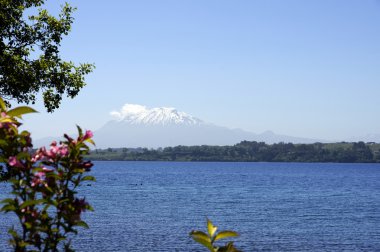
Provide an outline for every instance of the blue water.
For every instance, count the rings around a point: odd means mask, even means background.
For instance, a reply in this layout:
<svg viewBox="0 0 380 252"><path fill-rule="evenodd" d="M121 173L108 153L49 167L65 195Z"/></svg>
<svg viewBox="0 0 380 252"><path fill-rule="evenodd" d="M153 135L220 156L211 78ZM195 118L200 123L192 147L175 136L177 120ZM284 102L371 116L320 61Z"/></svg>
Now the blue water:
<svg viewBox="0 0 380 252"><path fill-rule="evenodd" d="M205 230L205 221L207 216L221 229L233 229L242 235L234 241L237 247L245 251L380 251L380 164L311 164L289 163L197 163L165 162L96 162L92 172L98 181L91 186L83 186L82 192L95 208L95 212L86 212L84 217L90 226L90 230L80 230L80 235L74 238L74 244L78 251L207 251L189 238L188 233L195 228ZM0 214L0 248L6 252L6 231L14 219L9 215ZM4 185L0 185L1 189L4 195Z"/></svg>

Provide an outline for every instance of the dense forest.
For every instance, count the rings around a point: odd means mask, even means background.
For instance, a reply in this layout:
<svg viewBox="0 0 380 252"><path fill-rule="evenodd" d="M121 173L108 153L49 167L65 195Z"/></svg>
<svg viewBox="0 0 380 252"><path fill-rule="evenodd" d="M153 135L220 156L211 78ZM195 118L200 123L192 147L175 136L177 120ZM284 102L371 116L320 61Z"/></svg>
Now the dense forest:
<svg viewBox="0 0 380 252"><path fill-rule="evenodd" d="M270 145L262 142L257 142L244 141L232 146L210 146L206 145L198 146L179 146L154 149L140 148L119 148L97 149L92 151L88 157L93 160L113 160L136 161L223 161L228 162L232 161L253 162L329 162L352 163L375 163L380 162L380 144L359 142L349 143L345 142L337 143L291 144L293 143L279 143Z"/></svg>

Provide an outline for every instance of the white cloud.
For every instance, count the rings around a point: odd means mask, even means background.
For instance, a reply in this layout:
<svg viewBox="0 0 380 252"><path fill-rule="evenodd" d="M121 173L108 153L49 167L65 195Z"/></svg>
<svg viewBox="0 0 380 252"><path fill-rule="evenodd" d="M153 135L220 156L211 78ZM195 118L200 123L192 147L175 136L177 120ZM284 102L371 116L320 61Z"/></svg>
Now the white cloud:
<svg viewBox="0 0 380 252"><path fill-rule="evenodd" d="M125 104L121 109L120 111L114 111L110 112L110 115L116 119L118 120L122 120L127 117L143 113L148 111L148 109L144 106L136 104Z"/></svg>

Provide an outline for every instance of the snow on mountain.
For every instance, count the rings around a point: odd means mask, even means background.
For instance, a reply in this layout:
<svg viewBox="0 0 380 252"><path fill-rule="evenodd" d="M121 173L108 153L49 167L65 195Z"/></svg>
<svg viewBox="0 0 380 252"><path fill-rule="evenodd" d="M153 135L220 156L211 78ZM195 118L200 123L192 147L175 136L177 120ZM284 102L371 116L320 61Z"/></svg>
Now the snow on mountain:
<svg viewBox="0 0 380 252"><path fill-rule="evenodd" d="M112 111L111 114L116 120L130 123L131 124L157 125L194 125L198 125L203 123L203 121L199 119L182 112L177 111L175 108L163 107L149 109L144 106L133 104L125 104L120 111Z"/></svg>

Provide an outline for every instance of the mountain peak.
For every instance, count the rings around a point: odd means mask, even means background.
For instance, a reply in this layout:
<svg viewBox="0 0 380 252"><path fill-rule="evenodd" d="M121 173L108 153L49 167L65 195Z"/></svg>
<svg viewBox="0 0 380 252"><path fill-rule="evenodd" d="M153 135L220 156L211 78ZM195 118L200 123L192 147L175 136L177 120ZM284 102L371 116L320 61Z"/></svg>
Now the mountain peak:
<svg viewBox="0 0 380 252"><path fill-rule="evenodd" d="M174 108L170 107L159 107L150 109L144 106L135 104L125 104L120 111L112 111L111 114L117 121L130 123L131 124L154 125L198 125L203 123L201 120L183 112L181 112Z"/></svg>

